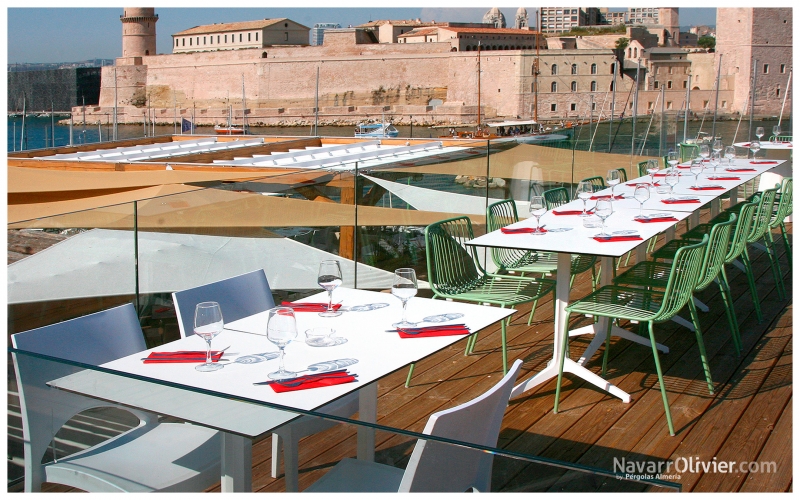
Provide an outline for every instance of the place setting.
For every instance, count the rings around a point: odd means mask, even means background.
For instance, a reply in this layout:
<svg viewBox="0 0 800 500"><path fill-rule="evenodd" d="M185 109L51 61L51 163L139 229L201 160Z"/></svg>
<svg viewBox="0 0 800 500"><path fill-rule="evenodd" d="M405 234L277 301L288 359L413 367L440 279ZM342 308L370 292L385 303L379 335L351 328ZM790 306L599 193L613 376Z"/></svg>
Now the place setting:
<svg viewBox="0 0 800 500"><path fill-rule="evenodd" d="M543 225L540 225L540 219L548 212L546 202L543 196L536 195L531 197L529 210L531 214L536 220L536 228L525 227L517 228L502 227L500 230L502 234L529 234L539 236L549 233L556 233L570 231L572 227L563 227L547 228ZM585 199L584 202L584 211L574 210L567 210L555 215L572 215L587 216L591 214L585 210Z"/></svg>

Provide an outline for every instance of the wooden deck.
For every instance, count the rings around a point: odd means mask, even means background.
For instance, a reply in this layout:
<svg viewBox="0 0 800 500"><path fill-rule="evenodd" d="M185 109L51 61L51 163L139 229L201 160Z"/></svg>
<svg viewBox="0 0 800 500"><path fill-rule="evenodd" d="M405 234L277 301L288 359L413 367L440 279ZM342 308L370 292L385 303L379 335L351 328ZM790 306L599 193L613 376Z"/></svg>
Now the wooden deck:
<svg viewBox="0 0 800 500"><path fill-rule="evenodd" d="M686 470L672 480L681 484L683 491L755 491L792 492L792 285L783 245L779 244L780 259L787 286L787 299L780 302L765 254L751 251L765 321L757 322L744 274L728 268L743 344L741 357L735 354L719 293L713 286L697 296L712 309L700 316L716 392L709 396L692 332L670 321L656 326L658 341L669 346L670 354L660 356L677 436L669 436L650 348L612 338L607 379L633 396L629 405L577 379L565 376L560 413L552 414L555 380L512 400L503 420L499 447L515 452L611 470L616 460L641 461L692 460L696 461L775 462L777 469L771 472L719 473ZM420 432L431 413L466 401L482 393L502 376L499 325L481 333L473 355L464 357L464 341L418 363L410 389L404 387L406 370L399 370L379 382L378 423ZM495 458L492 489L501 492L540 491L641 491L664 490L640 484L503 457ZM553 303L540 303L532 327L525 324L528 310L521 310L508 330L509 360L523 358L523 376L540 371L552 355ZM340 425L300 442L300 487L301 491L344 456L355 456L355 430L352 426ZM271 438L253 444L253 490L261 492L284 491L284 480L270 478ZM378 431L376 460L404 468L414 440ZM581 297L590 290L587 273L577 278L571 297ZM581 354L590 339L578 337L570 341L573 360ZM586 366L599 373L602 348ZM588 324L589 318L571 317L573 324ZM47 491L67 491L62 486L50 485Z"/></svg>

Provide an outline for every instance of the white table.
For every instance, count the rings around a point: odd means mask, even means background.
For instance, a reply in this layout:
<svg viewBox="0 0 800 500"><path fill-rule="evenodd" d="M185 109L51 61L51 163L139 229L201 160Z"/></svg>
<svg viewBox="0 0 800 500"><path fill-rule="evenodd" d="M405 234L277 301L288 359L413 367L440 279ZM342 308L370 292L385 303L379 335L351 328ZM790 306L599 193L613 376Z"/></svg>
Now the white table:
<svg viewBox="0 0 800 500"><path fill-rule="evenodd" d="M360 405L359 420L375 423L377 413L377 380L392 372L462 340L464 336L401 339L396 332L386 332L402 316L400 301L389 294L341 288L334 291L334 300L346 306L370 303L389 303L387 307L366 312L345 312L336 318L322 318L316 313L297 313L298 340L286 346L285 364L287 369L300 371L312 363L353 357L359 361L347 368L359 377L354 383L277 394L268 386L252 384L268 380L267 373L277 370L278 358L252 364L232 363L217 371L202 373L195 370L195 364L144 364L140 361L151 351L201 350L206 345L201 339L192 336L101 365L115 374L86 370L48 383L53 387L147 411L178 418L222 431L222 491L251 491L252 440L300 416L291 409L312 411L358 389ZM427 316L449 312L461 313L465 316L447 323L464 323L474 332L510 316L515 310L414 297L408 302L408 318L415 322ZM227 324L225 330L212 343L213 349L231 345L224 358L233 361L241 356L278 351L265 337L267 313L265 312ZM330 326L349 341L340 345L322 348L310 347L303 342L305 330L315 326ZM367 460L374 459L374 429L360 426L358 430L358 457ZM328 294L320 293L302 301L323 302Z"/></svg>
<svg viewBox="0 0 800 500"><path fill-rule="evenodd" d="M773 169L761 176L758 189L760 191L774 188L775 184L780 184L784 177L793 176L793 165L792 161L793 143L775 143L767 141L761 141L761 148L764 152L762 159L785 160L781 165ZM749 153L749 142L734 143L735 147L746 149ZM792 221L791 215L786 219L787 223Z"/></svg>

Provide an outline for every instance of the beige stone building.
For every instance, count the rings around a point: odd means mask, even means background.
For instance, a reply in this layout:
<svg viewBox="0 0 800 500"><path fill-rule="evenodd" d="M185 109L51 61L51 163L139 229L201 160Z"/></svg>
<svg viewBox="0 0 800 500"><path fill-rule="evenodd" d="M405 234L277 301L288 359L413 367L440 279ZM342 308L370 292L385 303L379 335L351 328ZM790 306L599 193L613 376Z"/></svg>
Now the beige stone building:
<svg viewBox="0 0 800 500"><path fill-rule="evenodd" d="M309 36L310 28L285 18L205 25L195 27L173 34L172 52L176 54L180 53L263 48L272 46L289 45L309 45Z"/></svg>

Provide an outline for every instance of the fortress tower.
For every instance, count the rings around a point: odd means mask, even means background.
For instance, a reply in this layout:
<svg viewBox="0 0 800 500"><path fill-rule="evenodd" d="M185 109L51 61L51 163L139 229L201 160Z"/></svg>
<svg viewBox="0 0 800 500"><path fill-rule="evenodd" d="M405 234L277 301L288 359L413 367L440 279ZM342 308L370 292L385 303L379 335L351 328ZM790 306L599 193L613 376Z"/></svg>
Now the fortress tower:
<svg viewBox="0 0 800 500"><path fill-rule="evenodd" d="M678 8L659 8L658 12L659 18L659 23L665 31L664 42L664 46L679 46L679 34L680 28L679 21Z"/></svg>
<svg viewBox="0 0 800 500"><path fill-rule="evenodd" d="M154 8L124 8L123 14L119 17L123 27L122 38L122 58L132 58L152 55L156 55L156 23L159 17L154 12Z"/></svg>

